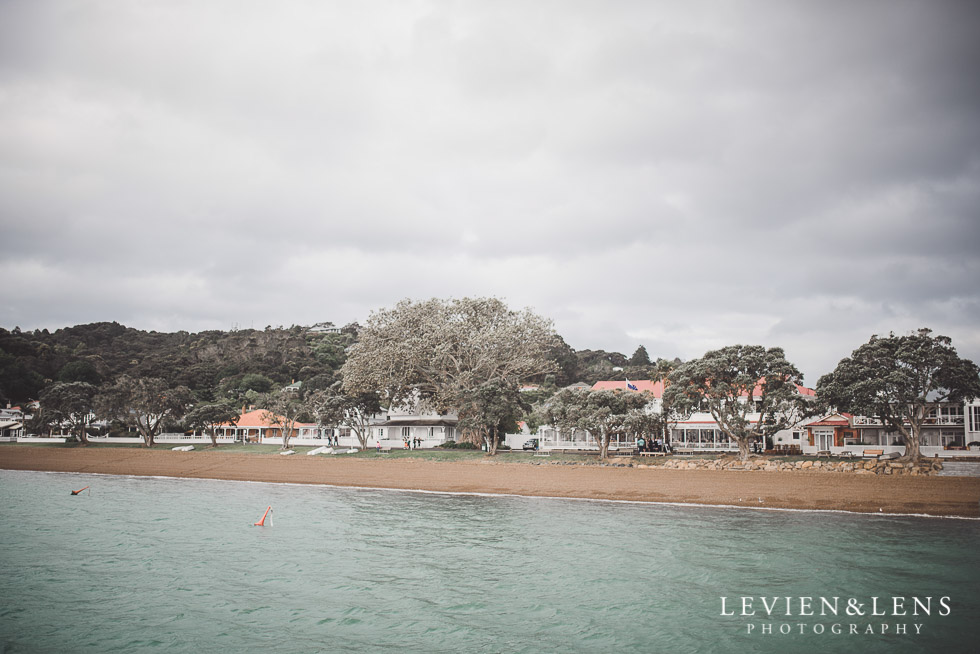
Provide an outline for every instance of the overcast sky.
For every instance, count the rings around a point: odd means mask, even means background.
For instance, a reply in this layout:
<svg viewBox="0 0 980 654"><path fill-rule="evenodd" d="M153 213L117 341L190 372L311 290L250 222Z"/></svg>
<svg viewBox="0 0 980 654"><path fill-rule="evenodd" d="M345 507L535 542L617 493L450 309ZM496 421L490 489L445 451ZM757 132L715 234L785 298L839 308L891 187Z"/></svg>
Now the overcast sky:
<svg viewBox="0 0 980 654"><path fill-rule="evenodd" d="M169 331L357 321L404 298L495 296L550 317L572 348L632 351L642 343L653 356L694 358L715 347L742 342L783 347L811 384L874 333L905 332L924 325L952 337L961 355L980 360L980 3L817 0L808 2L358 1L3 0L0 4L0 326L35 329L114 320L133 327Z"/></svg>

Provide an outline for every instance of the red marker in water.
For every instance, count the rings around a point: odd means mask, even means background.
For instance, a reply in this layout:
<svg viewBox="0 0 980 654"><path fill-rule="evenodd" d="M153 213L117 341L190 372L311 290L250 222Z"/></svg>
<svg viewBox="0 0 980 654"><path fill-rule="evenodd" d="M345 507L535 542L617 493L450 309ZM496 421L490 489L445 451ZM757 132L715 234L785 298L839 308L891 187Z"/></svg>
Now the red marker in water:
<svg viewBox="0 0 980 654"><path fill-rule="evenodd" d="M271 506L267 507L267 508L259 522L253 523L253 526L264 526L264 523L267 517L271 510Z"/></svg>

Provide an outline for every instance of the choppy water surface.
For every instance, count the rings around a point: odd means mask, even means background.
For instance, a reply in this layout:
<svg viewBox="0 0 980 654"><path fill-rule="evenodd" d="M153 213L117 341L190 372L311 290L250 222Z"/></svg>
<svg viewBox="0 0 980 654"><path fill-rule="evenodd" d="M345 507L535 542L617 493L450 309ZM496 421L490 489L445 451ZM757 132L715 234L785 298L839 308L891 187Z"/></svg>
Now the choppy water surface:
<svg viewBox="0 0 980 654"><path fill-rule="evenodd" d="M249 483L0 471L0 652L260 651L289 652L401 651L408 652L560 652L917 651L971 651L979 634L980 523L973 521L738 510L505 497L478 497ZM740 612L739 597L799 596L856 598L933 597L934 611L929 617L815 616L786 618L784 605L774 617L720 616L722 595ZM272 504L271 527L250 526ZM938 598L949 596L950 616L938 616ZM69 490L91 485L91 493L73 497ZM907 635L895 634L897 624L906 624ZM793 625L788 636L778 633L783 624ZM826 632L812 633L818 622ZM774 633L760 634L767 623Z"/></svg>

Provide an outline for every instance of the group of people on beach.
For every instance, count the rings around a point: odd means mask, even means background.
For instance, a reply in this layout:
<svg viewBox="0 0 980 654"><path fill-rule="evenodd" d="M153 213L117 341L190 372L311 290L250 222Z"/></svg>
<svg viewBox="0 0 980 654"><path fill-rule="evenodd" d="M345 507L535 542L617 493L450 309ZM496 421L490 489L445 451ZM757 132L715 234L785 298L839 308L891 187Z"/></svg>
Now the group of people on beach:
<svg viewBox="0 0 980 654"><path fill-rule="evenodd" d="M663 438L651 439L647 439L642 436L637 438L637 448L639 452L658 452L671 453L673 450L669 443L665 442Z"/></svg>

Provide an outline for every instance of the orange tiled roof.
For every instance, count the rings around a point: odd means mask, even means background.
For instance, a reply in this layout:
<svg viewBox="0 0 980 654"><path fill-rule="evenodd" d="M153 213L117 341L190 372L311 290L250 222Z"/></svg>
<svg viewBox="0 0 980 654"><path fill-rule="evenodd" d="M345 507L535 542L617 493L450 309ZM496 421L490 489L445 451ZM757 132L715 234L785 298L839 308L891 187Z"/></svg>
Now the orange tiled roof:
<svg viewBox="0 0 980 654"><path fill-rule="evenodd" d="M254 428L278 428L279 426L270 420L270 415L268 411L264 409L259 409L251 411L243 412L235 425L228 423L224 423L225 426L232 426ZM312 423L306 423L296 422L293 427L296 429L303 427L316 426Z"/></svg>

